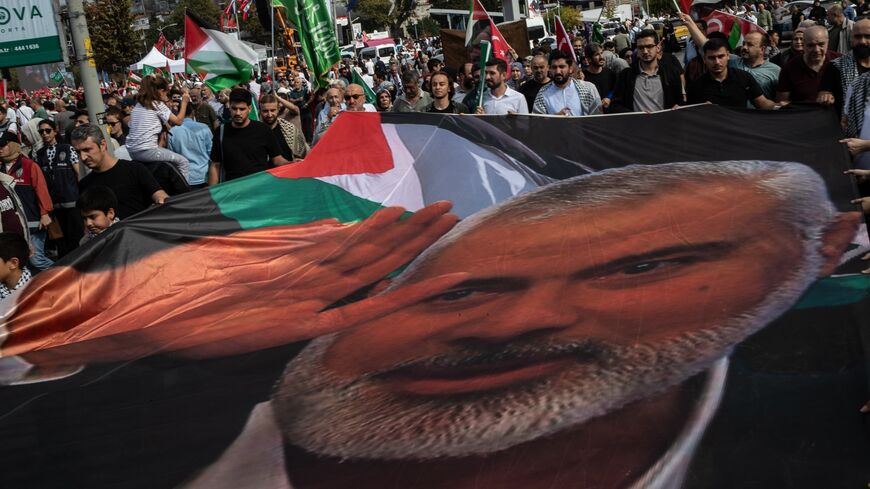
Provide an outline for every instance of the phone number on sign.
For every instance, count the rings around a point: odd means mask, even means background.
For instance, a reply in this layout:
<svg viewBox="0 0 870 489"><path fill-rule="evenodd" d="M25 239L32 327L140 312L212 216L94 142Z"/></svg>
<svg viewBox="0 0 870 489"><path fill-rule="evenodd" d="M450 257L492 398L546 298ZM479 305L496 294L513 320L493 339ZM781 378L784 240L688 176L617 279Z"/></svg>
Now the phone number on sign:
<svg viewBox="0 0 870 489"><path fill-rule="evenodd" d="M40 47L39 44L28 44L24 45L19 45L9 48L0 48L0 54L7 54L11 52L19 52L35 50L39 50Z"/></svg>

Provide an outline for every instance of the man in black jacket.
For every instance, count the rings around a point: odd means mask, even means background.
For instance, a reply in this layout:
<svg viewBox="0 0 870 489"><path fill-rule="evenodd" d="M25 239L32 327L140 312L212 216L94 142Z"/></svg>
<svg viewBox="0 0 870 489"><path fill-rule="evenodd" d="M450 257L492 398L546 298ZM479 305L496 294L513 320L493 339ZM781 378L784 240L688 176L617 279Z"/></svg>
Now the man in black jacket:
<svg viewBox="0 0 870 489"><path fill-rule="evenodd" d="M651 30L645 30L637 35L637 43L638 59L630 68L619 73L612 99L611 112L651 112L671 108L684 102L685 94L682 80L683 70L678 61L668 54L662 55L658 34Z"/></svg>

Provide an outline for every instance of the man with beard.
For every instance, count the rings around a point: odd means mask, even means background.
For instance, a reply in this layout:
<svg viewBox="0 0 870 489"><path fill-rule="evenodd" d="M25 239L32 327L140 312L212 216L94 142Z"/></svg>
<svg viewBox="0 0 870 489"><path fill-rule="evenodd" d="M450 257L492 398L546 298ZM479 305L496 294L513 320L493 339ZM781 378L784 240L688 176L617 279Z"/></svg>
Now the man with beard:
<svg viewBox="0 0 870 489"><path fill-rule="evenodd" d="M613 89L617 78L616 73L606 66L606 61L603 54L603 48L597 43L590 43L586 49L586 58L588 63L587 67L583 70L583 79L595 85L601 98L601 104L603 110L609 107Z"/></svg>
<svg viewBox="0 0 870 489"><path fill-rule="evenodd" d="M249 116L252 104L252 93L242 88L235 88L229 94L229 108L232 123L223 125L215 134L211 154L211 162L208 175L208 186L215 185L220 182L236 179L276 166L287 164L291 162L282 156L278 142L272 130L265 123L250 120Z"/></svg>
<svg viewBox="0 0 870 489"><path fill-rule="evenodd" d="M538 55L533 58L531 63L532 77L528 80L520 87L519 91L526 99L528 107L533 107L535 99L540 89L551 82L549 75L549 63L547 57L543 55Z"/></svg>
<svg viewBox="0 0 870 489"><path fill-rule="evenodd" d="M432 74L430 78L430 84L432 93L433 101L426 112L437 113L446 113L453 114L468 113L468 108L462 103L451 100L450 96L450 87L452 83L449 75L445 71L440 71Z"/></svg>
<svg viewBox="0 0 870 489"><path fill-rule="evenodd" d="M257 405L238 439L184 489L253 487L271 489L398 487L432 488L535 487L679 488L692 456L721 399L730 349L787 311L816 279L831 274L858 227L858 213L836 213L820 176L804 165L784 162L732 161L623 167L558 182L505 201L462 221L421 255L379 295L385 297L452 272L468 274L458 284L387 315L311 341L288 365L269 402Z"/></svg>
<svg viewBox="0 0 870 489"><path fill-rule="evenodd" d="M474 80L472 72L473 68L473 64L469 62L470 63L464 63L458 72L457 79L458 84L454 96L452 97L452 101L461 103L468 94L474 91Z"/></svg>
<svg viewBox="0 0 870 489"><path fill-rule="evenodd" d="M550 56L550 70L552 74L553 81L538 92L533 108L533 113L544 114L574 116L590 115L598 113L601 108L601 99L596 87L591 83L575 79L572 75L574 71L573 60L563 52L558 50L552 52Z"/></svg>
<svg viewBox="0 0 870 489"><path fill-rule="evenodd" d="M280 116L280 99L274 95L270 94L262 97L260 101L260 117L265 124L270 127L278 142L281 149L281 154L286 160L291 161L302 158L307 154L308 148L303 135L296 125Z"/></svg>
<svg viewBox="0 0 870 489"><path fill-rule="evenodd" d="M217 114L210 104L204 102L202 95L202 89L199 87L194 87L189 90L190 104L194 109L194 121L199 122L204 124L213 130L217 128L219 124Z"/></svg>
<svg viewBox="0 0 870 489"><path fill-rule="evenodd" d="M827 18L829 26L828 32L830 41L829 48L832 51L843 54L847 53L851 46L852 30L854 26L854 22L845 16L843 6L834 3L827 11Z"/></svg>
<svg viewBox="0 0 870 489"><path fill-rule="evenodd" d="M611 111L618 112L652 112L672 108L683 102L685 93L681 77L683 70L679 63L660 63L660 50L658 34L653 30L644 28L637 36L638 62L619 73L613 97Z"/></svg>
<svg viewBox="0 0 870 489"><path fill-rule="evenodd" d="M745 35L742 45L739 49L739 55L730 55L727 67L741 70L750 74L760 87L765 97L773 101L776 96L776 87L781 70L779 66L764 59L764 52L770 41L766 34L753 31ZM689 30L691 37L697 46L704 46L708 39L688 14L681 14L680 19L684 21Z"/></svg>
<svg viewBox="0 0 870 489"><path fill-rule="evenodd" d="M485 79L486 87L490 90L484 90L482 105L476 108L476 114L502 115L511 114L529 114L528 106L522 94L508 87L506 82L507 74L506 61L496 58L487 62L485 66Z"/></svg>
<svg viewBox="0 0 870 489"><path fill-rule="evenodd" d="M823 70L831 61L840 56L827 50L828 42L828 33L823 26L813 26L806 29L804 33L804 51L802 56L791 60L783 67L777 86L777 101L803 102L816 102Z"/></svg>
<svg viewBox="0 0 870 489"><path fill-rule="evenodd" d="M819 91L816 102L825 105L832 105L837 109L838 115L842 113L845 96L852 82L860 75L870 70L870 20L864 18L855 22L851 31L851 52L831 62L831 66L824 70L819 86Z"/></svg>

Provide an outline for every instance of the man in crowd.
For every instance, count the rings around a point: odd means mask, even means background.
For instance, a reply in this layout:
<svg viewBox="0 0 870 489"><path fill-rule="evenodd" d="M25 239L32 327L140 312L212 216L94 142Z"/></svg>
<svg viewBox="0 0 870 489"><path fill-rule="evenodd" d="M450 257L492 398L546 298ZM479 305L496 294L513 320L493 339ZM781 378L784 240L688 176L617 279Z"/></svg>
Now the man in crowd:
<svg viewBox="0 0 870 489"><path fill-rule="evenodd" d="M118 207L115 212L119 219L124 219L144 210L153 204L162 204L168 196L148 170L140 163L116 158L110 153L101 129L95 125L82 125L72 130L71 143L79 153L81 162L92 171L80 181L80 191L84 192L92 186L104 186L110 188L118 198Z"/></svg>
<svg viewBox="0 0 870 489"><path fill-rule="evenodd" d="M211 127L205 123L195 120L197 109L190 104L187 104L182 124L174 126L169 130L168 146L170 150L183 156L190 162L187 178L187 182L191 189L202 188L206 186L211 153L213 142L213 132ZM205 103L201 105L207 107Z"/></svg>
<svg viewBox="0 0 870 489"><path fill-rule="evenodd" d="M269 94L262 97L260 101L260 117L265 124L270 127L276 138L281 149L281 153L284 158L289 161L294 161L305 157L309 149L302 132L297 126L290 121L280 116L280 100L276 96Z"/></svg>
<svg viewBox="0 0 870 489"><path fill-rule="evenodd" d="M346 111L355 112L377 112L376 108L371 104L366 102L365 90L360 84L350 83L344 93L344 98L346 106Z"/></svg>
<svg viewBox="0 0 870 489"><path fill-rule="evenodd" d="M323 134L330 126L341 111L345 110L346 106L343 101L344 90L338 85L332 85L325 93L324 105L317 116L313 140L315 144Z"/></svg>
<svg viewBox="0 0 870 489"><path fill-rule="evenodd" d="M533 107L535 100L540 89L551 82L549 74L549 62L546 56L542 55L538 55L533 58L531 63L532 77L523 83L519 91L526 99L528 107Z"/></svg>
<svg viewBox="0 0 870 489"><path fill-rule="evenodd" d="M404 88L402 80L402 75L399 71L399 66L397 61L391 60L389 66L389 71L387 74L386 82L387 81L391 82L396 88L398 94L403 93Z"/></svg>
<svg viewBox="0 0 870 489"><path fill-rule="evenodd" d="M420 81L419 76L415 70L408 70L402 74L401 79L403 90L401 94L395 100L392 111L397 112L425 112L432 102L431 96L420 88Z"/></svg>
<svg viewBox="0 0 870 489"><path fill-rule="evenodd" d="M757 22L758 26L767 31L773 28L773 18L771 13L766 7L765 2L760 2L758 5Z"/></svg>
<svg viewBox="0 0 870 489"><path fill-rule="evenodd" d="M706 68L706 73L697 80L689 84L687 92L687 97L690 104L709 102L719 105L740 108L744 108L751 104L760 109L770 110L780 107L765 96L761 88L754 78L741 69L730 67L728 41L717 37L708 40L704 45L702 53Z"/></svg>
<svg viewBox="0 0 870 489"><path fill-rule="evenodd" d="M576 79L572 76L574 72L573 59L561 51L555 50L550 55L550 71L552 75L552 82L540 90L534 103L533 109L534 113L543 114L573 116L592 115L601 111L601 99L597 89L592 83Z"/></svg>
<svg viewBox="0 0 870 489"><path fill-rule="evenodd" d="M602 105L602 109L606 109L609 107L613 90L616 84L617 76L615 72L606 66L606 62L603 53L603 49L599 43L590 43L586 49L587 66L583 71L583 79L595 85L601 98Z"/></svg>
<svg viewBox="0 0 870 489"><path fill-rule="evenodd" d="M616 52L620 52L624 49L631 47L631 43L627 32L624 27L619 27L617 30L617 34L612 38Z"/></svg>
<svg viewBox="0 0 870 489"><path fill-rule="evenodd" d="M42 120L39 124L39 133L43 142L43 146L36 154L35 160L40 167L45 178L51 199L53 203L53 215L60 227L63 234L58 250L61 257L76 248L83 234L82 222L76 207L76 201L79 195L78 185L80 172L78 152L69 144L58 142L57 124L50 120Z"/></svg>
<svg viewBox="0 0 870 489"><path fill-rule="evenodd" d="M863 73L870 71L870 20L865 18L854 22L851 33L851 52L832 61L830 66L823 70L816 102L825 105L832 105L837 109L838 113L842 113L845 97L853 81Z"/></svg>
<svg viewBox="0 0 870 489"><path fill-rule="evenodd" d="M473 63L467 62L462 65L460 70L458 70L457 81L457 86L453 97L453 101L462 103L465 97L474 90L474 80L472 72Z"/></svg>
<svg viewBox="0 0 870 489"><path fill-rule="evenodd" d="M52 222L50 213L53 209L53 205L45 178L38 164L23 155L15 135L7 132L0 135L0 162L2 162L2 172L14 178L14 189L23 206L27 220L27 224L30 231L30 242L33 249L31 263L36 270L44 270L53 265L53 261L46 256L44 251L48 225Z"/></svg>
<svg viewBox="0 0 870 489"><path fill-rule="evenodd" d="M803 55L788 62L783 68L777 86L777 100L781 101L802 102L816 102L823 71L825 67L836 55L828 52L828 33L823 26L813 26L805 29L803 39L804 48Z"/></svg>
<svg viewBox="0 0 870 489"><path fill-rule="evenodd" d="M55 109L57 112L54 119L57 125L58 136L60 140L67 142L69 141L68 137L74 125L73 116L74 116L74 112L68 109L72 106L66 103L62 98L57 98L55 101Z"/></svg>
<svg viewBox="0 0 870 489"><path fill-rule="evenodd" d="M761 89L766 99L775 100L776 96L776 88L781 70L780 67L769 61L765 60L764 55L765 49L769 43L768 35L753 31L744 35L743 45L739 48L739 55L729 55L728 66L749 73ZM692 18L684 13L679 16L689 29L692 38L697 46L704 46L707 41L706 36L694 22Z"/></svg>
<svg viewBox="0 0 870 489"><path fill-rule="evenodd" d="M443 71L431 74L430 83L433 101L428 108L426 112L437 113L448 113L452 114L463 113L468 113L468 108L461 102L456 102L450 99L450 87L452 83L449 75Z"/></svg>
<svg viewBox="0 0 870 489"><path fill-rule="evenodd" d="M0 106L0 135L7 133L16 134L18 133L18 126L14 118L10 118L8 115L9 111L5 110L5 105Z"/></svg>
<svg viewBox="0 0 870 489"><path fill-rule="evenodd" d="M829 26L828 32L829 36L829 44L828 49L837 53L846 54L849 50L852 37L852 30L854 26L854 22L846 17L842 6L837 3L828 8L827 15L827 19Z"/></svg>
<svg viewBox="0 0 870 489"><path fill-rule="evenodd" d="M188 104L194 106L194 121L203 123L211 129L213 130L217 128L219 123L216 112L208 103L204 103L202 99L202 89L199 87L194 87L189 90L189 94L190 100Z"/></svg>
<svg viewBox="0 0 870 489"><path fill-rule="evenodd" d="M652 112L675 107L684 101L684 90L681 78L683 70L679 63L660 63L661 50L658 35L654 30L644 29L637 36L638 61L629 68L619 73L611 105L611 112Z"/></svg>
<svg viewBox="0 0 870 489"><path fill-rule="evenodd" d="M252 94L243 88L236 88L231 91L229 100L231 117L231 123L225 125L215 133L211 156L211 165L209 169L208 184L214 185L220 182L236 179L276 166L284 165L293 162L282 156L278 141L271 128L262 122L250 120L249 116L252 106Z"/></svg>
<svg viewBox="0 0 870 489"><path fill-rule="evenodd" d="M485 74L485 82L489 90L485 90L481 107L477 107L476 112L480 114L500 115L511 114L528 114L529 110L524 96L518 92L508 87L506 83L507 67L505 61L498 58L494 58L486 63Z"/></svg>

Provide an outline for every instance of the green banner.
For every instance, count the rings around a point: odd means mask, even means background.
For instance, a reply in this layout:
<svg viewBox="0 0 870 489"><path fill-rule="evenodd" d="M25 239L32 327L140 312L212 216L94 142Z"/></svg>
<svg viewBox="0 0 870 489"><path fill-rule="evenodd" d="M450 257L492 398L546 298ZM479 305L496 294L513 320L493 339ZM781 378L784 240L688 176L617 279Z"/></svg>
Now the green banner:
<svg viewBox="0 0 870 489"><path fill-rule="evenodd" d="M310 71L317 80L318 86L323 87L329 86L326 75L332 66L341 60L334 28L334 21L330 15L324 0L274 0L272 4L276 7L283 7L290 22L295 26L300 39L303 55Z"/></svg>
<svg viewBox="0 0 870 489"><path fill-rule="evenodd" d="M56 62L62 60L62 55L58 35L48 37L20 40L5 42L0 42L0 68L32 65Z"/></svg>

